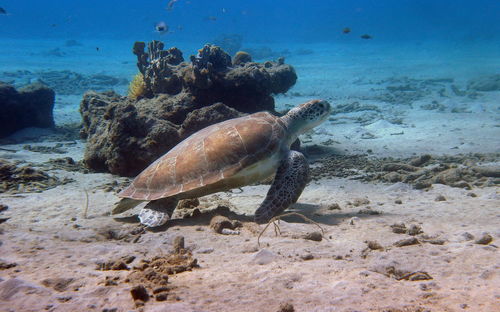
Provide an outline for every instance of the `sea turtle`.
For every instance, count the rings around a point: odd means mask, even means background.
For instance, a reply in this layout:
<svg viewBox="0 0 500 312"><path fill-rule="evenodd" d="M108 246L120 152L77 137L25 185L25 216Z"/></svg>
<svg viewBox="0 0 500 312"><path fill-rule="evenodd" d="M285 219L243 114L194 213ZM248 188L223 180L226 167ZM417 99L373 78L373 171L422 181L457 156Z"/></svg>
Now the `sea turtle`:
<svg viewBox="0 0 500 312"><path fill-rule="evenodd" d="M309 174L309 167L306 159L302 153L290 149L290 145L296 140L297 136L325 121L331 112L331 105L325 100L313 100L292 109L283 117L277 117L268 112L260 112L211 125L191 135L154 162L135 178L131 184L117 195L122 198L115 206L112 213L117 214L132 208L145 201L150 201L139 213L139 218L142 224L151 227L161 226L169 219L179 200L195 198L218 192L240 187L261 181L277 173L265 199L255 213L255 222L260 223L267 222L274 216L280 213L297 201L307 182Z"/></svg>

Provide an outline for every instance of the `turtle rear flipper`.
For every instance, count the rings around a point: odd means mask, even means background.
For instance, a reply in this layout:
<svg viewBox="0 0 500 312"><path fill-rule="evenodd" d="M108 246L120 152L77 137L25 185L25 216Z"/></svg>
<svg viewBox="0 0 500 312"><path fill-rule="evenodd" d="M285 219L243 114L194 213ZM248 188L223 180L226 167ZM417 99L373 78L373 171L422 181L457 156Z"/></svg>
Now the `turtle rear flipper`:
<svg viewBox="0 0 500 312"><path fill-rule="evenodd" d="M267 194L265 199L255 213L255 221L258 223L266 223L273 217L281 213L291 205L297 201L306 185L309 178L309 167L306 158L302 153L295 151L290 151L285 159L283 159L276 173L275 178Z"/></svg>
<svg viewBox="0 0 500 312"><path fill-rule="evenodd" d="M171 197L166 197L168 198L163 198L149 202L140 212L138 216L141 223L149 227L157 227L162 225L166 223L170 218L178 203L178 199Z"/></svg>

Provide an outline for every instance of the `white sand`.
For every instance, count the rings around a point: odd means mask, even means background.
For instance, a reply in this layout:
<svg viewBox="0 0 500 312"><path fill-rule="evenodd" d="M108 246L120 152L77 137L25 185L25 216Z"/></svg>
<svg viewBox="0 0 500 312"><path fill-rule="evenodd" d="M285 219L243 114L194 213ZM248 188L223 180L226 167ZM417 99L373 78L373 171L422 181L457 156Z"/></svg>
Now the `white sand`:
<svg viewBox="0 0 500 312"><path fill-rule="evenodd" d="M498 187L472 189L478 197L471 197L469 191L436 184L429 191L415 190L404 184L364 183L348 179L332 178L310 183L293 209L303 213L324 227L327 239L317 242L301 239L301 235L319 229L292 216L280 222L281 236L274 236L272 225L262 237L262 245L257 247L257 234L264 227L245 222L240 235L225 236L215 233L208 227L206 218L180 220L160 231L148 231L135 243L104 238L107 231L127 232L138 226L123 219L113 219L108 214L117 198L111 193L103 192L98 186L120 179L108 174L87 174L53 171L59 177L71 177L76 181L41 193L0 196L0 203L9 207L0 217L11 219L0 225L0 259L6 263L17 263L16 267L0 271L0 311L98 311L115 308L119 311L133 311L135 307L129 292L133 285L125 283L126 271L97 271L94 263L129 255L138 256L132 266L142 259L168 252L175 236L182 235L200 264L200 268L169 277L171 289L167 302L157 302L153 299L146 303L143 311L277 311L281 302L290 302L299 311L497 311L500 298L499 258L498 253L500 192ZM422 153L443 154L500 152L500 92L486 92L474 99L454 95L448 90L444 98L433 92L418 100L412 107L378 101L373 97L394 83L380 82L391 77L423 79L452 78L459 89L464 90L468 80L478 76L495 73L500 63L492 51L475 47L403 46L397 47L377 45L373 42L362 47L326 45L307 46L316 52L312 55L291 57L286 60L297 68L299 81L292 91L300 94L277 97L278 108L282 109L313 98L326 98L334 105L356 102L377 106L381 111L365 125L352 120L366 112L340 114L302 138L307 145L333 140L331 147L334 152L350 154L364 153L370 148L375 156L404 157ZM0 47L0 71L68 69L84 73L102 72L128 78L136 72L130 42L106 43L85 42L77 56L50 58L35 54L63 43L49 43L42 47L30 42L13 41ZM266 193L267 185L244 187L243 192L225 193L203 198L202 206L227 205L235 212L251 215ZM443 246L424 242L419 245L396 247L392 243L411 236L392 233L390 225L399 222L420 225L425 235L445 240ZM24 150L17 153L0 151L0 158L43 162L51 158L71 156L77 161L83 157L84 143L80 142L62 155L45 155ZM57 96L55 116L58 125L78 119L79 98ZM433 280L414 281L400 280L383 274L391 267L408 272L426 271ZM42 284L43 279L58 277L73 279L65 291L59 292ZM420 106L437 101L447 108L442 112L421 110ZM368 240L379 242L385 250L364 252ZM490 245L480 245L473 242L487 232L494 238ZM120 276L118 286L104 286L105 276ZM82 217L85 204L85 189L90 192L88 219ZM371 202L357 207L346 204L357 198L366 198ZM367 206L382 213L377 215L357 214ZM89 47L101 45L102 55L95 56ZM470 112L451 113L452 108L465 106ZM342 210L328 210L327 205L338 203ZM1 147L22 150L21 144ZM436 195L443 195L447 201L435 201ZM396 117L403 119L401 124L390 122ZM275 47L295 51L298 47ZM303 260L310 253L313 259ZM374 136L366 140L367 132Z"/></svg>

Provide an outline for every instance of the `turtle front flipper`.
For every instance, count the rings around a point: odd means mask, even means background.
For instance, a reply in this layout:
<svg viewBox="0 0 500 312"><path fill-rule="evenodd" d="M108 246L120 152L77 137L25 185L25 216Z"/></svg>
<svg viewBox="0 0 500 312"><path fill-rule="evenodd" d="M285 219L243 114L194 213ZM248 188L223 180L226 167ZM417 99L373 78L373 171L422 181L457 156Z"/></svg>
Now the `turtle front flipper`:
<svg viewBox="0 0 500 312"><path fill-rule="evenodd" d="M152 201L147 204L140 212L138 216L141 223L149 227L156 227L160 226L164 224L169 220L172 213L175 209L178 203L178 200L170 197L171 198L164 198Z"/></svg>
<svg viewBox="0 0 500 312"><path fill-rule="evenodd" d="M281 213L291 205L297 201L306 185L309 178L309 167L306 158L302 153L295 151L290 151L285 159L282 160L280 165L277 170L274 180L267 194L265 199L255 213L255 221L258 223L263 223L267 222L273 217Z"/></svg>

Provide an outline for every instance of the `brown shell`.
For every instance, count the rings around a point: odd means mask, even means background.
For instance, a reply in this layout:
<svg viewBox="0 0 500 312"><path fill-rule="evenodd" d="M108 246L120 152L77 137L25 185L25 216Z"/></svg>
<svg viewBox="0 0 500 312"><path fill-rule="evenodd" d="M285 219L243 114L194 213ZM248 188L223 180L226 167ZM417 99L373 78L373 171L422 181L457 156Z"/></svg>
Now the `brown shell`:
<svg viewBox="0 0 500 312"><path fill-rule="evenodd" d="M149 166L135 178L131 185L117 195L121 197L142 200L153 200L176 195L180 197L187 192L191 195L201 196L231 188L236 186L224 184L228 179L245 168L266 158L278 151L281 147L282 140L286 133L286 127L280 119L267 112L262 112L242 117L228 120L205 128L195 133L180 143Z"/></svg>

